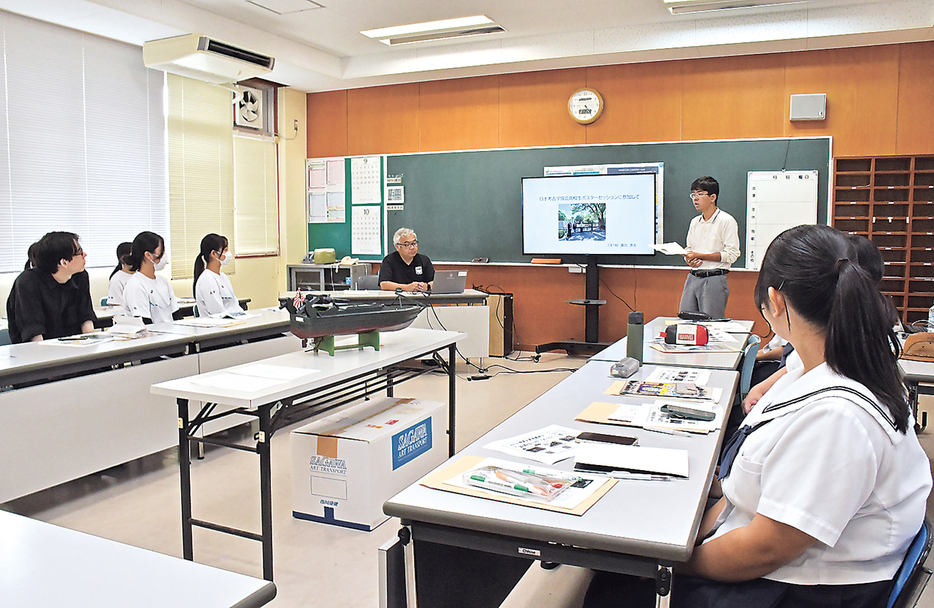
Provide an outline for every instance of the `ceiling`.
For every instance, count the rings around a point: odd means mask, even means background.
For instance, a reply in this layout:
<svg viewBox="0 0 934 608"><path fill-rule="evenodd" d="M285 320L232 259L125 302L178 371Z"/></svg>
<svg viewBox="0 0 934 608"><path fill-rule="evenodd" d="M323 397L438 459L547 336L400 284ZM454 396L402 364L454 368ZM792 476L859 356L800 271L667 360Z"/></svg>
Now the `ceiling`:
<svg viewBox="0 0 934 608"><path fill-rule="evenodd" d="M0 0L0 9L138 45L148 40L195 32L276 58L276 67L269 79L307 92L439 79L569 67L934 40L934 0L812 0L781 6L673 16L660 0L337 0L43 0ZM358 33L362 30L465 16L484 14L506 29L505 33L392 48Z"/></svg>

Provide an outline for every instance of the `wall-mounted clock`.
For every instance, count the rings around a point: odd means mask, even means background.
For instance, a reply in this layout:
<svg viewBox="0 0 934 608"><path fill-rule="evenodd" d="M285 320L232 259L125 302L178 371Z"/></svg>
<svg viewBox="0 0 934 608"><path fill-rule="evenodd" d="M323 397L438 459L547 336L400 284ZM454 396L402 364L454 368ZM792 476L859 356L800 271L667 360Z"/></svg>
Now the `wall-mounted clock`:
<svg viewBox="0 0 934 608"><path fill-rule="evenodd" d="M597 120L600 116L604 107L604 101L601 95L593 88L583 88L574 92L570 97L568 101L568 110L572 118L577 122L581 124L590 124Z"/></svg>

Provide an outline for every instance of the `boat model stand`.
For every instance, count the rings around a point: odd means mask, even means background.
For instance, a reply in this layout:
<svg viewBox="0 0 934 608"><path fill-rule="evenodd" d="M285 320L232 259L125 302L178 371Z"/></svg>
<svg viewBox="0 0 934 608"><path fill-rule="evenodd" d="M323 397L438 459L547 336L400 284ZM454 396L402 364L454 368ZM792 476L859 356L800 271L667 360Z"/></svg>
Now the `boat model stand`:
<svg viewBox="0 0 934 608"><path fill-rule="evenodd" d="M380 332L377 330L361 332L356 334L358 339L356 344L338 345L335 344L335 335L330 335L320 336L312 338L313 344L313 352L316 354L323 350L333 357L336 350L342 350L357 349L361 350L367 347L371 347L378 352L380 349ZM306 349L308 344L309 338L302 338L302 348Z"/></svg>

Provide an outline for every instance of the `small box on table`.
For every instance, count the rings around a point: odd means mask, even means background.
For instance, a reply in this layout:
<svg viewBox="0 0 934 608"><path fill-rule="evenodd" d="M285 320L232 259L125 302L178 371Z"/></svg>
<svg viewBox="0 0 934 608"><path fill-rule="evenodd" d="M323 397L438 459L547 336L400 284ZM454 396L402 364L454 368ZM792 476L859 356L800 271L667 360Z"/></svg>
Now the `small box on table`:
<svg viewBox="0 0 934 608"><path fill-rule="evenodd" d="M290 435L292 457L293 517L369 531L389 519L382 511L382 504L389 498L414 482L446 459L447 408L443 403L415 399L379 398L351 407L292 431Z"/></svg>

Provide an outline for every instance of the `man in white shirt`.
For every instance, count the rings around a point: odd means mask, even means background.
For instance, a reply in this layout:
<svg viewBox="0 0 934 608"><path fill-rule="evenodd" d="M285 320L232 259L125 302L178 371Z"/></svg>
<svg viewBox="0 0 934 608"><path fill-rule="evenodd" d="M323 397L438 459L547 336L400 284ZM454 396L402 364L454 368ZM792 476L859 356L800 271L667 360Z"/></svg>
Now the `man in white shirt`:
<svg viewBox="0 0 934 608"><path fill-rule="evenodd" d="M691 269L684 285L680 306L681 311L703 312L713 318L724 318L729 294L727 275L731 264L739 257L740 253L737 223L732 216L718 208L719 184L713 177L705 176L694 181L691 187L691 198L700 215L692 219L687 235L685 261Z"/></svg>

